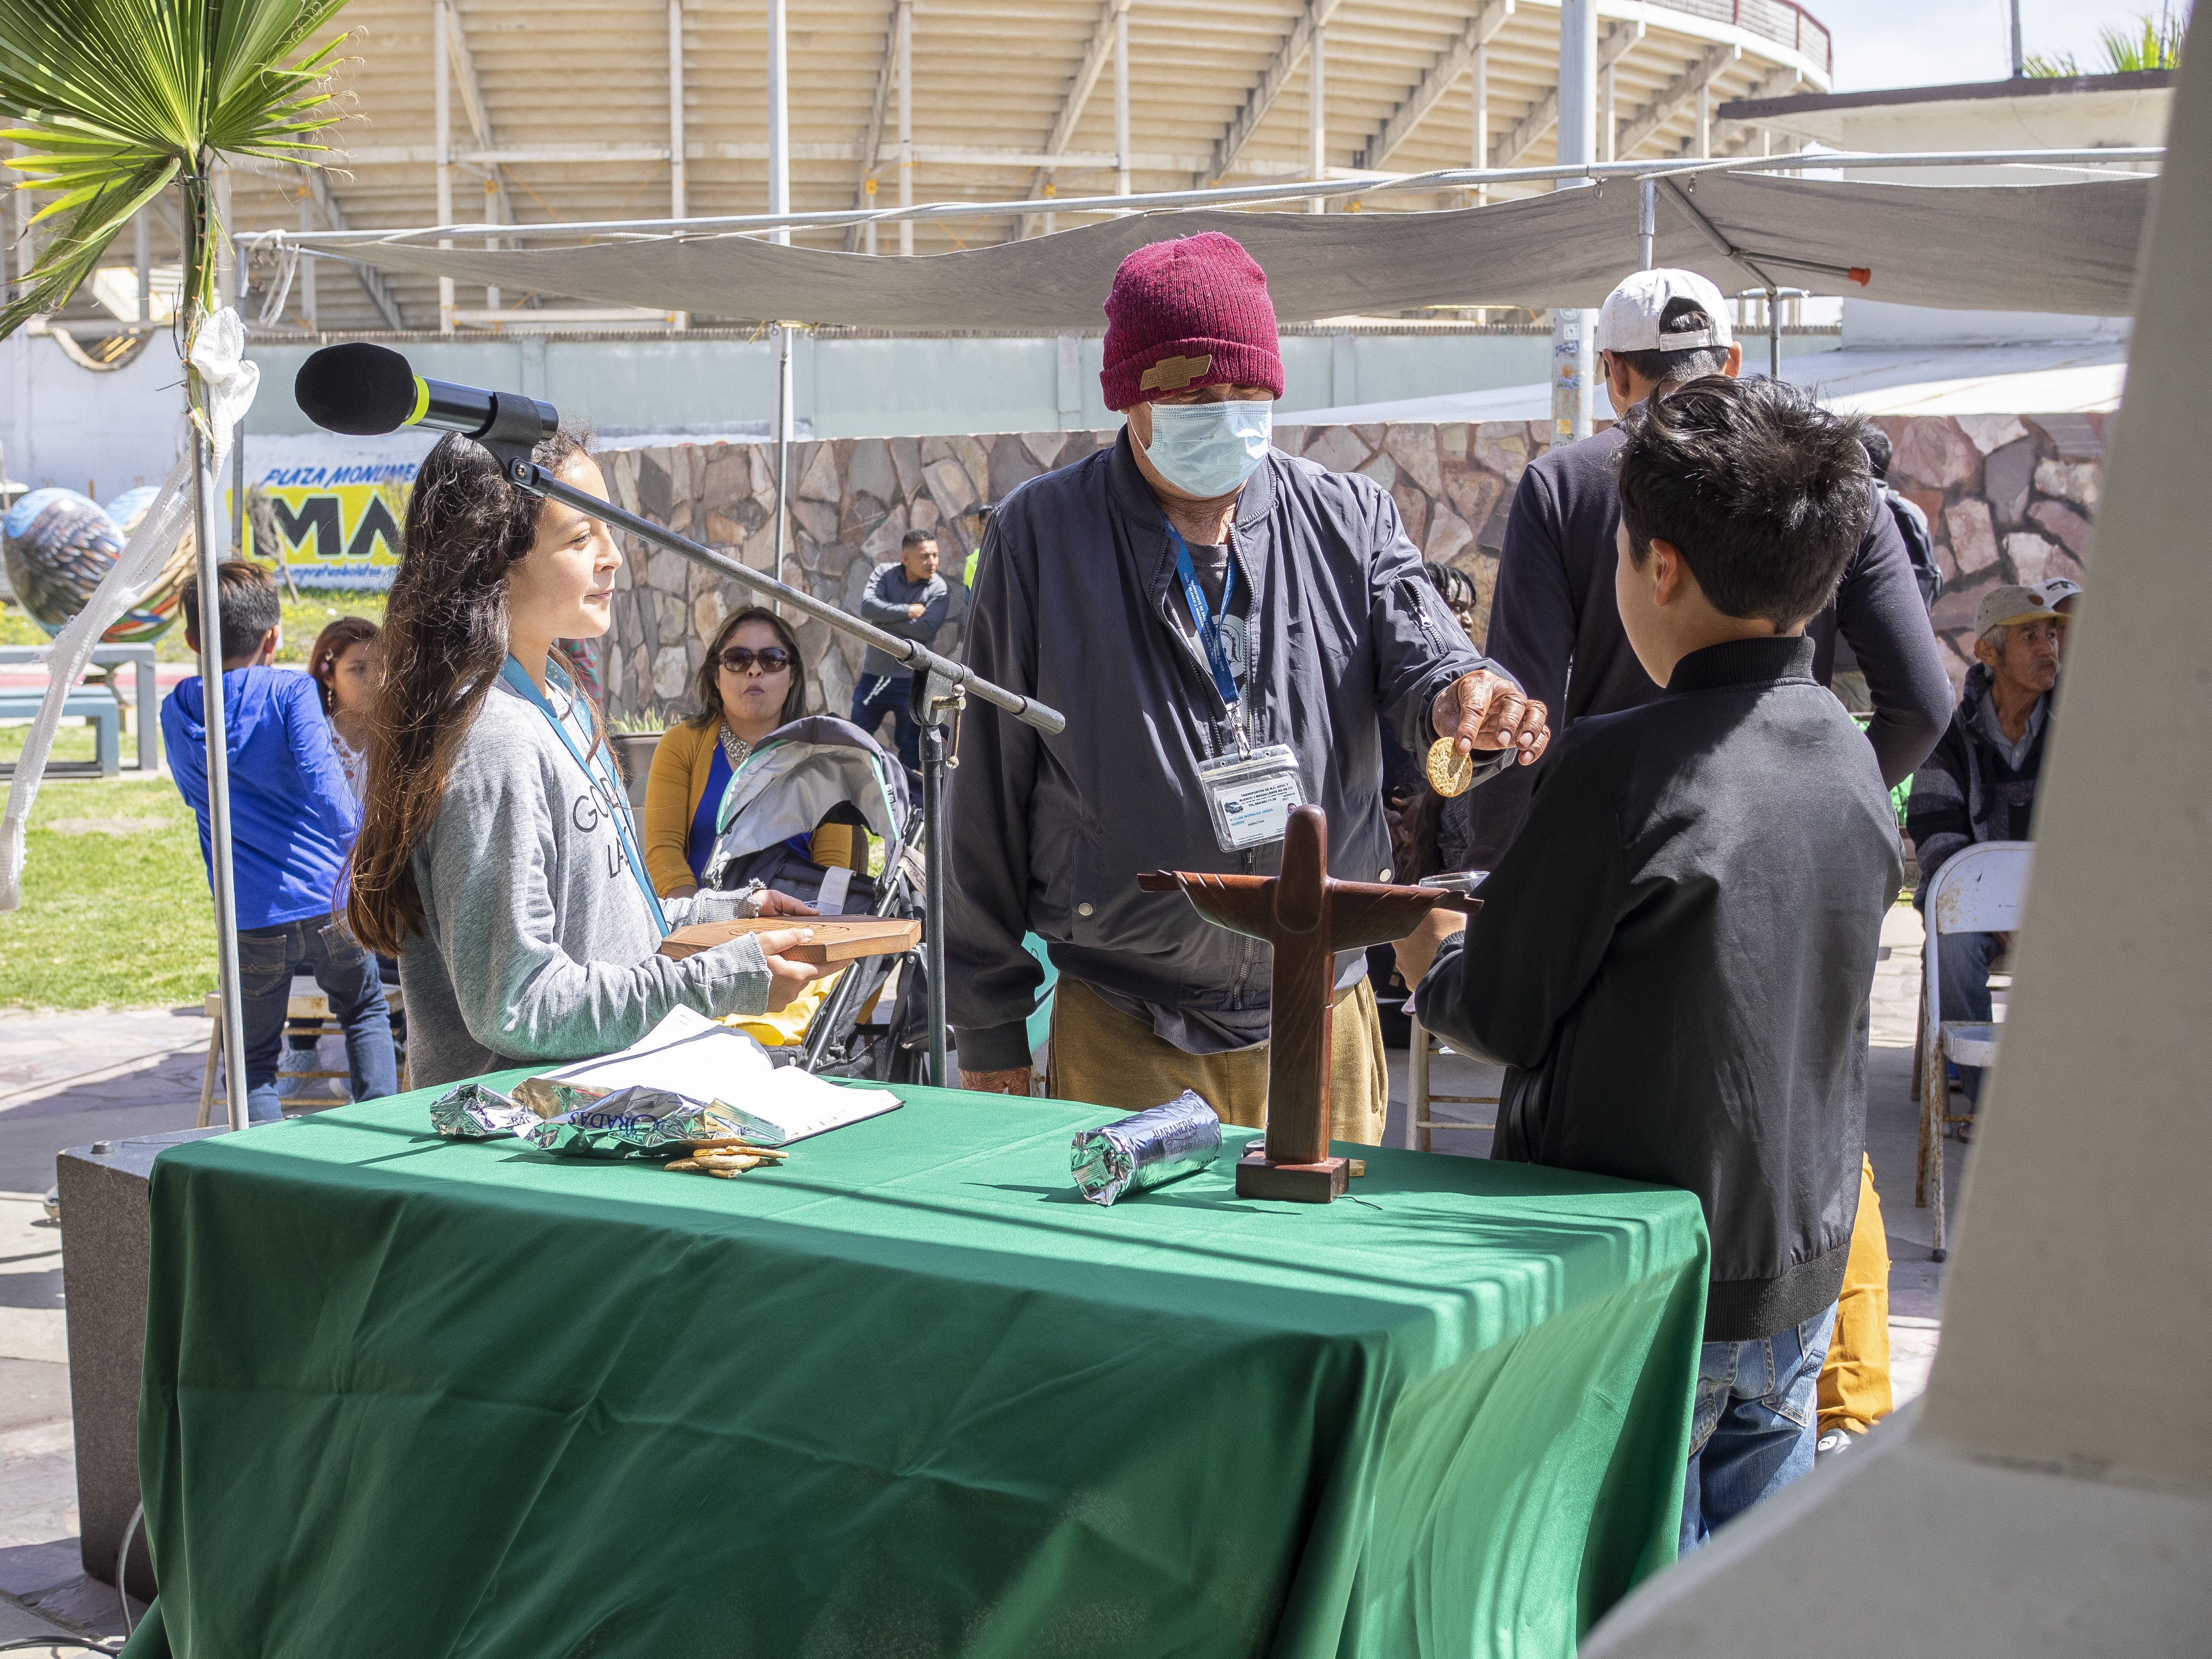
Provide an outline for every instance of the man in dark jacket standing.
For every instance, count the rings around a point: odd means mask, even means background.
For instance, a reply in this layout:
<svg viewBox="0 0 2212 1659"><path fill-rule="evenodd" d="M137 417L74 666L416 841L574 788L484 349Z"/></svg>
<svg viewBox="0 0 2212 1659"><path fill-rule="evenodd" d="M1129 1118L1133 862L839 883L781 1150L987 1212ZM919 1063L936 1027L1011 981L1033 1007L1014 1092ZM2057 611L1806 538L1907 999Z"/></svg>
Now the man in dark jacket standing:
<svg viewBox="0 0 2212 1659"><path fill-rule="evenodd" d="M1030 1048L1024 1032L1042 974L1022 940L1041 934L1058 969L1048 1088L1066 1097L1141 1109L1194 1087L1229 1122L1263 1121L1271 957L1265 945L1207 924L1179 894L1142 894L1135 878L1156 868L1274 874L1290 807L1312 802L1328 814L1330 873L1346 879L1388 879L1391 854L1381 799L1380 720L1419 755L1442 738L1483 777L1542 752L1545 713L1477 654L1429 584L1389 495L1367 477L1335 474L1270 448L1271 404L1285 386L1274 317L1262 271L1231 237L1212 233L1139 248L1122 263L1108 301L1103 390L1128 423L1112 448L1022 485L992 515L970 619L967 660L981 675L1063 710L1067 730L1051 738L984 708L968 713L951 792L947 1000L967 1087L1029 1093ZM1388 1085L1364 952L1339 955L1331 1091L1339 1139L1378 1140Z"/></svg>
<svg viewBox="0 0 2212 1659"><path fill-rule="evenodd" d="M1902 877L1892 809L1871 749L1815 675L1806 622L1826 601L1874 507L1857 422L1832 416L1786 383L1707 377L1648 401L1628 418L1620 447L1617 606L1638 665L1662 691L1655 702L1577 724L1543 769L1527 825L1483 888L1484 906L1419 982L1419 1017L1443 1037L1507 1065L1493 1156L1685 1188L1700 1196L1714 1251L1682 1521L1683 1547L1813 1466L1818 1375L1830 1341L1861 1198L1869 994L1882 920ZM1401 948L1401 969L1412 981L1439 923Z"/></svg>
<svg viewBox="0 0 2212 1659"><path fill-rule="evenodd" d="M860 599L862 618L893 634L928 646L946 620L950 595L949 585L938 574L939 543L933 532L911 528L903 536L899 562L878 567L872 574ZM852 705L851 722L873 735L887 710L894 714L896 748L909 773L920 774L919 726L909 712L913 672L872 645L865 654Z"/></svg>
<svg viewBox="0 0 2212 1659"><path fill-rule="evenodd" d="M1624 435L1618 426L1586 441L1555 447L1528 465L1509 516L1485 647L1501 669L1553 709L1561 730L1587 716L1640 706L1658 696L1627 647L1612 589L1614 531L1620 517L1613 471ZM1828 684L1839 637L1850 647L1874 708L1869 736L1887 782L1893 787L1911 774L1944 729L1953 697L1914 570L1893 515L1876 513L1844 572L1833 600L1809 624L1815 679ZM1664 269L1636 273L1618 286L1601 310L1597 341L1612 407L1624 412L1663 386L1708 374L1737 374L1741 361L1718 289L1696 272ZM1447 817L1446 848L1468 867L1494 868L1526 813L1534 774L1522 771L1468 798Z"/></svg>
<svg viewBox="0 0 2212 1659"><path fill-rule="evenodd" d="M1916 773L1907 810L1907 823L1922 873L1914 903L1921 908L1937 870L1954 854L1977 842L2029 840L2041 761L2048 747L2065 620L2046 586L1999 586L1985 596L1977 610L1976 663L1969 667L1958 709L1934 751ZM1941 951L1940 1002L1945 1019L1987 1023L1993 1014L1988 981L1991 963L2010 944L2007 934L1972 933L1945 935ZM1978 1103L1982 1067L1958 1067L1970 1115ZM1972 1126L1961 1126L1962 1139L1972 1139Z"/></svg>

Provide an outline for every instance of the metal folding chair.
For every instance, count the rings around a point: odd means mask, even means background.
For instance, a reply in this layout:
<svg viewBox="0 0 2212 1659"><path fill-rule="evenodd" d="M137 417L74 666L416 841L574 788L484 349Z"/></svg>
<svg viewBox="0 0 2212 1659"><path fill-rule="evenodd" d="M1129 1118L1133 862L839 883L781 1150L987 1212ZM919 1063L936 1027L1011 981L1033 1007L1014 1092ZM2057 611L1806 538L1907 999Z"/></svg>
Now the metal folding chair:
<svg viewBox="0 0 2212 1659"><path fill-rule="evenodd" d="M2002 1029L1996 1022L1946 1021L1941 1017L1940 941L1945 934L2011 932L2020 927L2033 864L2032 842L1990 842L1970 846L1946 860L1933 878L1923 908L1924 934L1917 1087L1921 1104L1916 1204L1932 1210L1933 1259L1947 1259L1942 1142L1947 1126L1970 1121L1970 1115L1950 1113L1948 1107L1947 1061L1982 1067L1995 1066Z"/></svg>

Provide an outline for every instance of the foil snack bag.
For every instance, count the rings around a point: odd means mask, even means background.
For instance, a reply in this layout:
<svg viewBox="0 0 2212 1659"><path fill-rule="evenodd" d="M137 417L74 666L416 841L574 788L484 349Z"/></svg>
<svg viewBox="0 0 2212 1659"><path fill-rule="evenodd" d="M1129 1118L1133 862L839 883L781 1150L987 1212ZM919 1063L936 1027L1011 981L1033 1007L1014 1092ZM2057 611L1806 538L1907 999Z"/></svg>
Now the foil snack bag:
<svg viewBox="0 0 2212 1659"><path fill-rule="evenodd" d="M1072 1141L1071 1166L1075 1184L1086 1200L1109 1206L1130 1192L1149 1190L1198 1172L1215 1161L1222 1145L1222 1127L1215 1112L1194 1092L1187 1091L1176 1100L1108 1125L1077 1132Z"/></svg>
<svg viewBox="0 0 2212 1659"><path fill-rule="evenodd" d="M613 1158L650 1154L700 1141L736 1137L741 1133L733 1118L716 1103L702 1103L669 1091L635 1085L598 1097L552 1118L533 1122L518 1133L538 1149L562 1156Z"/></svg>
<svg viewBox="0 0 2212 1659"><path fill-rule="evenodd" d="M540 1121L530 1108L481 1083L459 1084L432 1103L430 1112L432 1126L440 1135L465 1140L489 1140L520 1134Z"/></svg>

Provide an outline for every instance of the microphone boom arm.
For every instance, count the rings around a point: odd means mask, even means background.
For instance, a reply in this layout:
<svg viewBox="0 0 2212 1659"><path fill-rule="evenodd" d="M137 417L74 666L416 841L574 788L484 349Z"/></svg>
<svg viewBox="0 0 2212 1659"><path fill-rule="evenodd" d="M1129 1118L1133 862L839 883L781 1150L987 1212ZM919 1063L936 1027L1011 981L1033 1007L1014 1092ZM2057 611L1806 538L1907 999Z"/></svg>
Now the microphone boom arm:
<svg viewBox="0 0 2212 1659"><path fill-rule="evenodd" d="M918 641L892 635L824 601L743 564L736 559L667 530L564 482L489 434L482 440L501 459L511 484L528 494L561 502L782 602L844 633L858 637L910 669L939 676L1049 736L1065 730L1065 717L1055 709L979 678L965 666L928 650Z"/></svg>

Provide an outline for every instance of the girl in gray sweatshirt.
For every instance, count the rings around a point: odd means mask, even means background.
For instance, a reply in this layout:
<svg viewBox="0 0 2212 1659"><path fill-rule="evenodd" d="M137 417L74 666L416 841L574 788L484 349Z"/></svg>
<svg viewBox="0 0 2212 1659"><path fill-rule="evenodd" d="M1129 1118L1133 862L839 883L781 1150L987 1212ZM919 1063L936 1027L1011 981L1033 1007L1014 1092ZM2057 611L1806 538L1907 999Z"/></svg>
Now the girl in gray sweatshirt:
<svg viewBox="0 0 2212 1659"><path fill-rule="evenodd" d="M777 956L805 936L798 931L741 939L676 962L657 953L672 919L648 884L628 801L590 701L576 690L551 641L605 633L621 556L604 525L572 508L514 491L489 453L467 439L443 438L419 471L408 512L405 554L392 592L363 830L356 845L349 918L362 941L398 958L409 1019L411 1082L434 1086L514 1065L569 1060L611 1052L639 1039L678 1003L716 1017L782 1006L817 970ZM565 432L538 445L534 459L576 487L605 496L604 479L579 441Z"/></svg>

